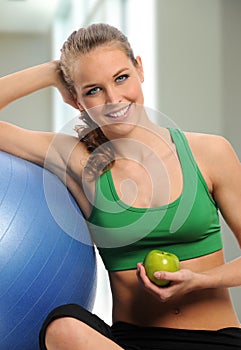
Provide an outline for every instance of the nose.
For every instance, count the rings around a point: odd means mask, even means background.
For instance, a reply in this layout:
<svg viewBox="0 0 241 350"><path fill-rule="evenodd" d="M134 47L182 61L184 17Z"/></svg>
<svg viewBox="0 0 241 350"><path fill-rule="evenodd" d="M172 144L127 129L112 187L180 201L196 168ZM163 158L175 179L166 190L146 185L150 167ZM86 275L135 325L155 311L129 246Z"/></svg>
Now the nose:
<svg viewBox="0 0 241 350"><path fill-rule="evenodd" d="M122 101L122 97L121 97L120 93L117 88L111 87L107 89L106 90L106 104L110 104L119 103Z"/></svg>

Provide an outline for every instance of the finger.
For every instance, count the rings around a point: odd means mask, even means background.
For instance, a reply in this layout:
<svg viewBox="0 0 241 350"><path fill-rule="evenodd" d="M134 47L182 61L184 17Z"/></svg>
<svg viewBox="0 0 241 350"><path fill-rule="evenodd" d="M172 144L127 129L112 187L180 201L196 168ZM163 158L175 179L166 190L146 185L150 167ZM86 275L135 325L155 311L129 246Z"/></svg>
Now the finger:
<svg viewBox="0 0 241 350"><path fill-rule="evenodd" d="M138 263L137 266L138 272L140 276L143 280L147 279L149 280L149 278L147 276L145 268L142 263Z"/></svg>
<svg viewBox="0 0 241 350"><path fill-rule="evenodd" d="M154 273L154 277L157 279L162 280L168 280L178 282L183 280L183 278L182 278L180 273L178 272L170 272L162 271L158 271Z"/></svg>

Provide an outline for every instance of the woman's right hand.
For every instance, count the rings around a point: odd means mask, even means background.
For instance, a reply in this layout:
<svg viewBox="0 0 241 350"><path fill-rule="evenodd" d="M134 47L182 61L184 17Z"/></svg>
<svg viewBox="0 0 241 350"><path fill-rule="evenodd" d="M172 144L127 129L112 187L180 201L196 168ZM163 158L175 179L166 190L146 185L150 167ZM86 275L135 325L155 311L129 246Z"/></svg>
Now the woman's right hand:
<svg viewBox="0 0 241 350"><path fill-rule="evenodd" d="M55 63L56 75L56 80L55 87L57 88L61 95L64 102L68 104L77 109L78 109L78 104L77 106L76 100L73 94L69 88L68 88L66 83L63 78L60 68L60 61L56 60L58 61L53 61L54 65Z"/></svg>

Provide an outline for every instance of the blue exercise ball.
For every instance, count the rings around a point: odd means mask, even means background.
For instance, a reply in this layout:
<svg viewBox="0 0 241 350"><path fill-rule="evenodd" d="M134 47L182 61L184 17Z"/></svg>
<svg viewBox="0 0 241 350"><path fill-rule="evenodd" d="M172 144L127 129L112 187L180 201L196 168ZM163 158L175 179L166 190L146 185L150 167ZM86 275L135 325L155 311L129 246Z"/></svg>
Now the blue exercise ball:
<svg viewBox="0 0 241 350"><path fill-rule="evenodd" d="M42 323L49 312L57 306L69 303L77 303L91 311L93 307L96 290L96 266L95 253L86 223L72 195L55 175L39 166L4 152L0 152L0 350L32 350L39 349L38 342L38 336Z"/></svg>

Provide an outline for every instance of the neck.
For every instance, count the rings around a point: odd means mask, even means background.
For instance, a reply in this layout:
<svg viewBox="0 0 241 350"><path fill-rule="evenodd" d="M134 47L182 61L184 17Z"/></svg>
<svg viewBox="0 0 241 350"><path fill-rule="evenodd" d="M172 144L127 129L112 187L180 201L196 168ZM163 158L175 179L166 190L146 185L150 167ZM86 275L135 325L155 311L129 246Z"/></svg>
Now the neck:
<svg viewBox="0 0 241 350"><path fill-rule="evenodd" d="M151 154L156 153L160 153L162 149L166 149L166 145L171 145L171 141L169 132L166 128L162 128L153 123L149 120L147 123L140 125L136 126L130 134L120 138L111 140L114 150L115 154L117 158L124 158L142 161L147 158Z"/></svg>

